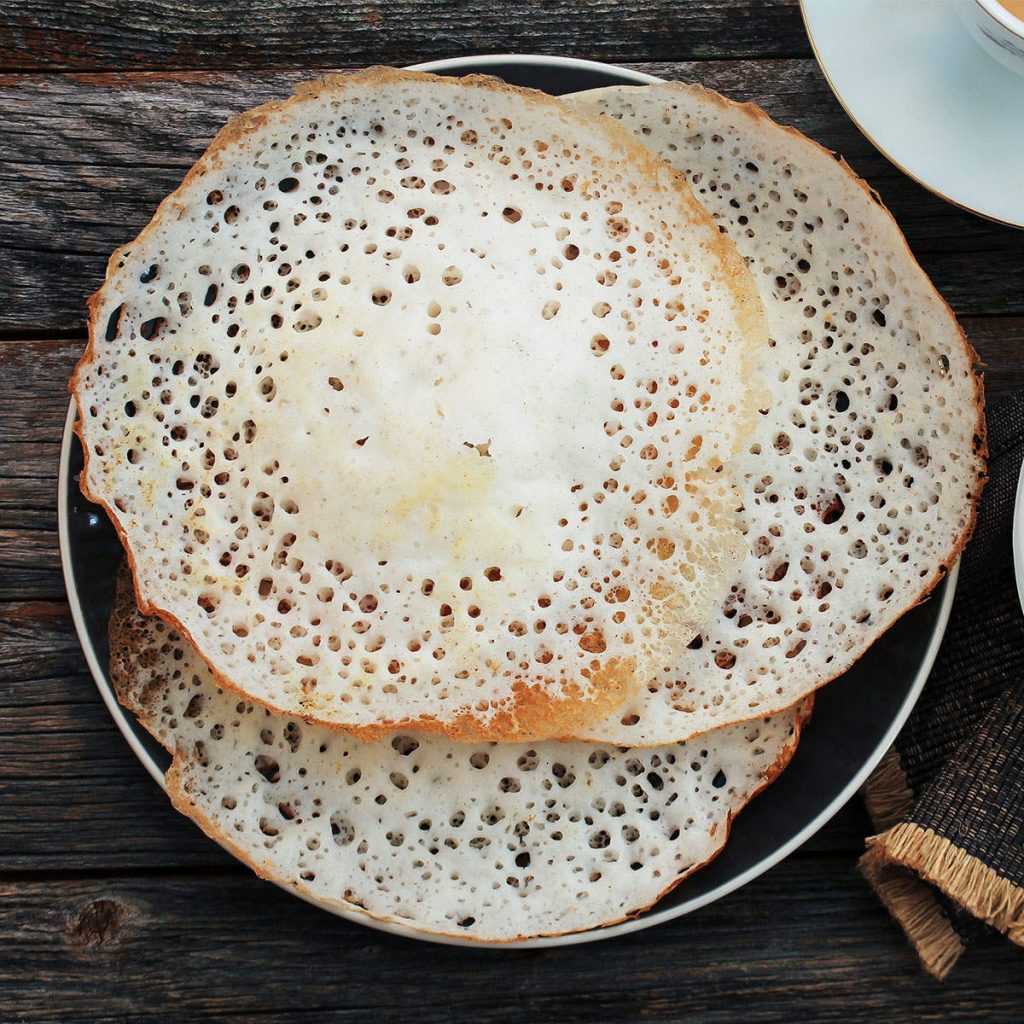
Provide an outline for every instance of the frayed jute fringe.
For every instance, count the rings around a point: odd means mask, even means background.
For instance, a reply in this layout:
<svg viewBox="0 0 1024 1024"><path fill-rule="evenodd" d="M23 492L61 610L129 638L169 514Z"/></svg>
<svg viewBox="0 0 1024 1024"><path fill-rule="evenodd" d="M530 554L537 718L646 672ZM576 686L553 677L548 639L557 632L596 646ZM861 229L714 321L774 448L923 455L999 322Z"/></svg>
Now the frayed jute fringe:
<svg viewBox="0 0 1024 1024"><path fill-rule="evenodd" d="M890 828L906 817L913 805L914 797L904 772L898 751L893 746L887 752L866 783L863 792L866 807L874 828L880 832Z"/></svg>
<svg viewBox="0 0 1024 1024"><path fill-rule="evenodd" d="M890 862L882 848L875 847L860 858L860 870L892 917L900 924L928 973L939 980L945 979L964 951L964 945L942 910L933 889L910 871Z"/></svg>
<svg viewBox="0 0 1024 1024"><path fill-rule="evenodd" d="M861 872L889 912L901 926L929 974L940 980L948 975L964 951L963 943L945 914L931 887L912 872L891 859L885 845L885 835L869 841L869 849L860 860ZM889 749L864 786L865 805L874 827L881 832L892 829L911 811L914 800L898 751L894 747Z"/></svg>
<svg viewBox="0 0 1024 1024"><path fill-rule="evenodd" d="M963 948L960 940L925 883L930 883L970 913L1009 937L1015 944L1024 945L1024 889L1014 885L974 856L931 830L910 822L904 822L868 840L870 850L861 858L861 868L866 878L892 913L900 921L928 969L938 977L943 977L952 967Z"/></svg>

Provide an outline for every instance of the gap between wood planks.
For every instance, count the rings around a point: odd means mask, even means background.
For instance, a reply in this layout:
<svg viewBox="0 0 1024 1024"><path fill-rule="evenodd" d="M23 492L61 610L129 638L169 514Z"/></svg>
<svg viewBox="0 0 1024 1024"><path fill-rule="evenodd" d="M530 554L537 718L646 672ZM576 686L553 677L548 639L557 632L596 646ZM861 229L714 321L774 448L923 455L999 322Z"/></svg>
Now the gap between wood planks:
<svg viewBox="0 0 1024 1024"><path fill-rule="evenodd" d="M165 880L226 879L235 879L255 876L249 867L233 859L230 863L202 863L174 865L147 866L143 865L113 869L108 867L88 868L10 869L0 868L0 882L12 883L43 884L51 882L120 881L155 879ZM838 851L835 856L849 856ZM154 800L160 796L154 793Z"/></svg>
<svg viewBox="0 0 1024 1024"><path fill-rule="evenodd" d="M778 53L752 53L729 56L722 54L697 55L674 59L672 55L646 57L642 60L624 57L617 59L611 57L597 58L576 54L533 51L531 55L591 60L613 67L630 69L656 75L677 64L700 65L726 61L740 63L768 60L786 62L814 60L811 51L806 48ZM142 69L136 66L111 67L100 71L87 71L74 67L27 67L0 62L0 75L47 78L57 76L100 79L126 76L179 77L185 81L191 77L208 80L220 73L216 67L169 67ZM378 62L354 65L350 61L343 64L305 64L297 62L269 67L238 65L232 66L232 72L257 74L262 71L281 75L293 74L313 78L323 75L361 70ZM428 55L403 58L403 62L384 66L405 67L430 61L477 56L482 60L494 57L526 55L526 51L496 52L492 53L458 53L441 56Z"/></svg>

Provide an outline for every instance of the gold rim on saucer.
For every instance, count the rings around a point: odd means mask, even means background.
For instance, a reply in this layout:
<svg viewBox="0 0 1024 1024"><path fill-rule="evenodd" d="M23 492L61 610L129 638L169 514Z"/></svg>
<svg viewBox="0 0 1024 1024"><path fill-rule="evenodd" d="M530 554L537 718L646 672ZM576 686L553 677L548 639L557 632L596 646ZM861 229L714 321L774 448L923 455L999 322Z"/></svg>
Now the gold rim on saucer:
<svg viewBox="0 0 1024 1024"><path fill-rule="evenodd" d="M896 159L876 140L855 115L832 78L827 69L811 30L806 7L806 0L799 0L800 9L803 22L815 59L823 76L838 102L859 130L885 158L904 174L923 188L954 206L967 212L997 224L1024 230L1024 221L1015 221L1003 219L974 208L947 195L923 180Z"/></svg>

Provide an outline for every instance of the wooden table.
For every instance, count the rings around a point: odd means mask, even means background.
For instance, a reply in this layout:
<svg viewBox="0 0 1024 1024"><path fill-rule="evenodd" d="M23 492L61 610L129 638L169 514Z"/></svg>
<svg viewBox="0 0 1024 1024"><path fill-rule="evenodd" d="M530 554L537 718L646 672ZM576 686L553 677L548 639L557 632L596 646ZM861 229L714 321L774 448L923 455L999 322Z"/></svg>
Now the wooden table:
<svg viewBox="0 0 1024 1024"><path fill-rule="evenodd" d="M846 156L891 207L918 258L958 314L986 363L989 401L1024 387L1024 234L957 211L902 176L861 137L832 96L813 60L797 8L792 3L631 0L507 4L432 0L345 4L273 0L0 0L0 585L0 1021L199 1021L549 1021L1022 1020L1024 955L997 939L970 951L945 986L932 983L854 868L870 825L856 800L803 849L747 888L690 917L616 941L546 952L463 950L397 939L333 918L252 877L172 810L113 725L88 674L69 616L56 546L56 475L68 376L84 344L84 298L99 284L108 252L138 232L226 117L323 70L487 52L535 52L595 58L708 84L757 103Z"/></svg>

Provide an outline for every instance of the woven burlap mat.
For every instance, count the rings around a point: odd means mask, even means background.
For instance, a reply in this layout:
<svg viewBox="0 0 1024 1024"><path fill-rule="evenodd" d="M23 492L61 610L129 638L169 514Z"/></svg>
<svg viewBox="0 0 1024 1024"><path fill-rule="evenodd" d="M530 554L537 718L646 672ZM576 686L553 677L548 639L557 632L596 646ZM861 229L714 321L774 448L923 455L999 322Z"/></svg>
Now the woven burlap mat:
<svg viewBox="0 0 1024 1024"><path fill-rule="evenodd" d="M949 973L968 944L992 927L1024 946L1024 623L1013 566L1012 533L1015 497L1024 451L1024 400L1024 396L995 405L988 413L990 478L982 498L975 534L965 551L951 617L941 651L923 693L900 736L864 788L868 811L879 834L870 838L860 866L870 884L905 931L927 970L940 979Z"/></svg>

